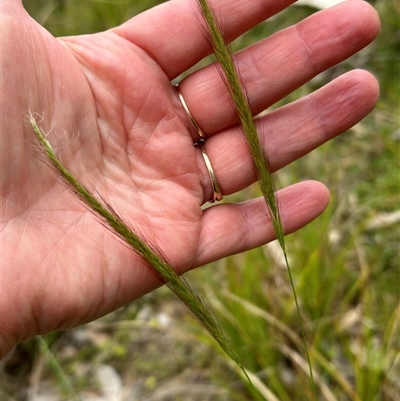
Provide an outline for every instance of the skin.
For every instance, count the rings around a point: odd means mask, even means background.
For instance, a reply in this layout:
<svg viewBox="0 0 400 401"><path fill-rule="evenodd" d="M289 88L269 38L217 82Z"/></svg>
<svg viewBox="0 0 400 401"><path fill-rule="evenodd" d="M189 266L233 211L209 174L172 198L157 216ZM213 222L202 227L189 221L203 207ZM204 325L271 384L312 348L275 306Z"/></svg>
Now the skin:
<svg viewBox="0 0 400 401"><path fill-rule="evenodd" d="M217 259L256 247L275 238L262 199L253 199L240 204L221 204L203 211L201 206L212 197L210 180L201 155L193 145L196 136L170 82L206 55L211 50L199 26L201 19L194 0L173 0L140 15L111 31L78 37L54 38L27 15L20 0L6 0L1 3L1 230L1 320L0 355L4 356L18 343L45 332L73 327L98 318L158 287L160 283L147 266L104 228L62 183L40 154L27 119L28 112L37 113L42 128L65 165L93 191L98 193L151 241L157 244L180 274ZM236 57L255 115L318 74L368 45L379 32L379 20L375 11L364 1L352 0L317 14L241 52ZM354 125L372 110L378 97L378 83L369 73L358 69L338 78L320 90L260 119L261 134L273 171L283 167ZM247 150L218 72L213 66L190 75L181 84L181 90L192 113L207 135L206 148L224 195L242 190L255 180ZM330 199L327 189L319 182L307 181L282 189L278 195L286 234L298 229L320 215ZM291 4L292 0L212 0L211 5L223 16L221 24L227 37L232 39Z"/></svg>

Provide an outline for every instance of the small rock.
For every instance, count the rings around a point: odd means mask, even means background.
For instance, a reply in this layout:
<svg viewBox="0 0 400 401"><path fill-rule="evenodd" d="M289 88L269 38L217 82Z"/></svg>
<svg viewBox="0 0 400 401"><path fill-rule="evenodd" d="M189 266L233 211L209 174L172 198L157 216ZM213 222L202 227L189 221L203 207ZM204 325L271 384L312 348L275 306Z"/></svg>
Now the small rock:
<svg viewBox="0 0 400 401"><path fill-rule="evenodd" d="M110 401L119 401L122 399L123 385L121 378L117 371L112 367L108 365L100 365L96 371L96 378L99 385L101 389L102 394L105 400Z"/></svg>

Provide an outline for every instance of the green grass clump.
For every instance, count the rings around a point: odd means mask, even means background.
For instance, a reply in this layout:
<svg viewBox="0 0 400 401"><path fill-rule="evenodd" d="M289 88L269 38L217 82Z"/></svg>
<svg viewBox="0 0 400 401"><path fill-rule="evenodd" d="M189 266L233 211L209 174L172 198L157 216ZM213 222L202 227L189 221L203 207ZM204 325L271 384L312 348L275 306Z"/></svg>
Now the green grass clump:
<svg viewBox="0 0 400 401"><path fill-rule="evenodd" d="M342 229L341 217L334 201L322 218L287 239L292 253L296 257L291 260L293 275L301 305L310 354L313 364L316 385L322 393L322 399L371 401L382 400L395 400L398 370L400 310L398 300L398 289L387 287L387 279L378 279L382 273L381 266L369 264L366 254L366 245L361 242L363 222L354 223ZM220 312L221 323L244 365L257 374L265 386L280 400L309 400L314 396L304 384L308 374L306 361L302 355L301 333L291 295L291 287L281 260L277 259L274 252L270 252L270 246L247 253L241 257L230 257L219 264L219 276L211 282L208 291L211 305ZM257 400L269 400L259 391L254 394L254 389L248 387L248 392ZM198 279L204 282L207 272L198 271ZM398 283L398 279L393 274L392 278Z"/></svg>

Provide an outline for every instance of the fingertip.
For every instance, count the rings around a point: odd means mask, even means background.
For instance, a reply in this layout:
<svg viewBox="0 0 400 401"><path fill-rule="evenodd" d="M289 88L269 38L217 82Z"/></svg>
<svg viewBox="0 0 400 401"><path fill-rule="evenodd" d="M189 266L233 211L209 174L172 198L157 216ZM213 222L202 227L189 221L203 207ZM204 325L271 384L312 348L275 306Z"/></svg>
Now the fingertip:
<svg viewBox="0 0 400 401"><path fill-rule="evenodd" d="M376 9L370 4L364 0L347 0L331 8L333 9L338 8L347 15L350 16L355 26L358 22L360 28L363 32L365 36L372 40L376 37L379 32L381 24L379 15Z"/></svg>
<svg viewBox="0 0 400 401"><path fill-rule="evenodd" d="M349 77L354 80L354 85L360 87L365 95L364 96L365 102L366 112L370 112L376 105L379 99L380 93L380 88L379 83L375 76L371 73L365 70L360 69L356 69L348 73Z"/></svg>
<svg viewBox="0 0 400 401"><path fill-rule="evenodd" d="M380 18L378 11L370 4L364 0L350 0L349 3L355 3L357 7L356 11L357 18L364 19L367 28L373 38L377 36L380 30L381 25Z"/></svg>
<svg viewBox="0 0 400 401"><path fill-rule="evenodd" d="M330 198L330 193L327 187L319 181L309 180L291 186L285 189L283 192L285 199L285 204L281 211L285 234L288 234L293 232L304 226L322 214L329 204Z"/></svg>
<svg viewBox="0 0 400 401"><path fill-rule="evenodd" d="M344 39L349 42L349 47L364 47L373 41L380 31L380 20L378 12L367 2L363 0L349 0L338 4L330 9L320 12L329 17L330 20L335 22L338 37L346 38Z"/></svg>
<svg viewBox="0 0 400 401"><path fill-rule="evenodd" d="M319 90L309 95L308 100L311 105L314 112L321 130L327 140L349 129L360 121L372 111L376 105L379 98L380 91L377 79L370 73L361 69L357 69L348 72L340 76Z"/></svg>
<svg viewBox="0 0 400 401"><path fill-rule="evenodd" d="M379 30L380 24L380 20L379 15L377 11L368 1L364 0L349 0L342 3L348 5L353 8L353 11L357 11L357 15L361 16L366 15L371 19L371 24L373 21L375 25Z"/></svg>
<svg viewBox="0 0 400 401"><path fill-rule="evenodd" d="M305 183L310 186L312 192L313 190L314 192L314 202L316 203L317 209L319 211L318 215L322 213L326 208L329 204L330 200L330 192L328 188L322 183L318 181L312 180L309 181Z"/></svg>

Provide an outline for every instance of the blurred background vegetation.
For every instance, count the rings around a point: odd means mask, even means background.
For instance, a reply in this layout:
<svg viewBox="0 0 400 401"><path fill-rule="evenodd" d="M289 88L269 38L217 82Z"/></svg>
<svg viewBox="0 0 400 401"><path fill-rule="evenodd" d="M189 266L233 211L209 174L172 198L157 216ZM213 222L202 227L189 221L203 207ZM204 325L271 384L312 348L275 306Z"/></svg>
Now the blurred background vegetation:
<svg viewBox="0 0 400 401"><path fill-rule="evenodd" d="M313 223L287 238L293 272L321 400L395 401L400 399L399 221L399 163L400 157L399 100L400 84L399 67L400 41L399 18L400 6L397 0L370 0L381 16L382 30L377 40L365 50L317 77L278 104L284 104L316 89L349 69L362 67L372 72L381 83L381 97L375 110L353 129L277 173L279 187L304 179L318 179L331 188L332 200L327 211ZM256 375L253 389L180 303L164 287L100 320L67 332L55 333L21 344L1 366L1 400L164 400L204 401L209 400L263 400L299 401L312 399L296 313L287 274L275 245L271 244L241 255L227 258L189 274L188 279L212 307L245 366ZM161 2L156 0L25 0L24 4L31 15L56 36L96 32L110 28ZM235 42L234 49L244 47L315 12L315 8L292 6L281 14L258 26ZM236 201L258 195L256 186L227 200Z"/></svg>

